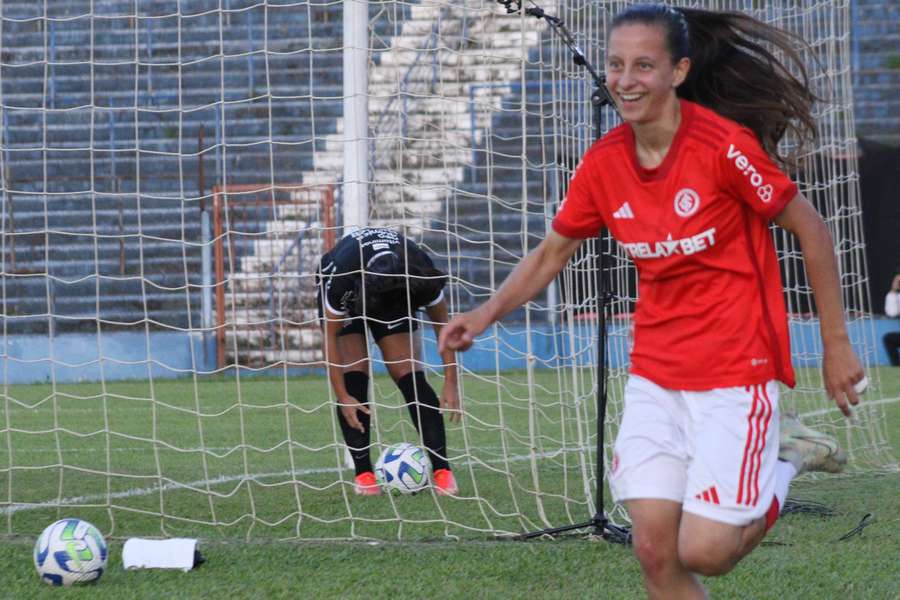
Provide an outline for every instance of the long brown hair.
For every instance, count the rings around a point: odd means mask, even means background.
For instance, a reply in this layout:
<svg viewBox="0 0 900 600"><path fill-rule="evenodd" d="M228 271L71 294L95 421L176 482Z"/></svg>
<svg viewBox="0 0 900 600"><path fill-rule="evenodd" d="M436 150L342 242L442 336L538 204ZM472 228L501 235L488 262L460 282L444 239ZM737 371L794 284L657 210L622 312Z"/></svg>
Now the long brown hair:
<svg viewBox="0 0 900 600"><path fill-rule="evenodd" d="M677 91L679 97L696 102L751 129L769 154L784 166L791 167L795 165L794 156L779 153L778 143L788 131L796 136L801 148L816 139L816 125L812 113L812 105L817 99L810 89L808 73L797 46L809 47L802 38L741 13L670 7L660 4L638 4L630 7L616 16L612 23L612 29L627 23L639 23L663 27L673 64L684 57L690 58L692 64L687 77ZM779 60L769 48L775 48L784 54L786 64ZM788 66L793 66L799 75L795 76Z"/></svg>

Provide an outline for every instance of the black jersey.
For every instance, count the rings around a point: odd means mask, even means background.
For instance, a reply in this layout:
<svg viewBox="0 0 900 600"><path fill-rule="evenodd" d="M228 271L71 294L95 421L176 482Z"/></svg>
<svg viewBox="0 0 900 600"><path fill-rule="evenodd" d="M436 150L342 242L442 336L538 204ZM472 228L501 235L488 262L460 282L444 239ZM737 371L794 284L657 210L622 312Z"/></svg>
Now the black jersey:
<svg viewBox="0 0 900 600"><path fill-rule="evenodd" d="M396 275L412 273L422 266L434 270L432 259L414 242L389 228L364 228L355 231L342 238L333 249L322 256L319 267L324 289L323 297L330 312L340 315L359 316L357 297L361 288L362 273L382 256L393 254L402 258L398 263ZM413 309L436 305L443 297L444 278L428 279L433 285L415 286L420 288L412 298Z"/></svg>

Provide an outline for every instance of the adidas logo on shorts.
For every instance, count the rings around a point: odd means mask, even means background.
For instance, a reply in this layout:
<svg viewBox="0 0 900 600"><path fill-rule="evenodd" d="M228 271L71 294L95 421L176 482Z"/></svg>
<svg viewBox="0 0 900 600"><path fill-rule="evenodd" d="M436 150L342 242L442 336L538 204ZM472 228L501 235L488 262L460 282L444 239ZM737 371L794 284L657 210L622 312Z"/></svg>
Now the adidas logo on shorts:
<svg viewBox="0 0 900 600"><path fill-rule="evenodd" d="M712 504L719 505L720 503L718 494L715 485L710 487L702 492L695 495L695 499L701 500Z"/></svg>

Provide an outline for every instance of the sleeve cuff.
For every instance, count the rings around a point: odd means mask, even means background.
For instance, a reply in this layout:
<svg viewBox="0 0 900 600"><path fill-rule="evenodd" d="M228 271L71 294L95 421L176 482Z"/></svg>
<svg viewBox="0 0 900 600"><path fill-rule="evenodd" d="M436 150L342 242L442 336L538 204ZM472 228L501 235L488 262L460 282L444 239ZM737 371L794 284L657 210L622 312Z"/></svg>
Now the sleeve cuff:
<svg viewBox="0 0 900 600"><path fill-rule="evenodd" d="M338 316L346 316L348 313L348 311L343 311L335 310L331 305L328 299L327 292L323 296L324 303L327 310L331 313Z"/></svg>
<svg viewBox="0 0 900 600"><path fill-rule="evenodd" d="M551 224L552 229L557 233L565 237L572 239L586 239L595 237L599 234L599 230L595 230L591 229L587 230L570 226L557 218L554 218Z"/></svg>
<svg viewBox="0 0 900 600"><path fill-rule="evenodd" d="M789 186L785 188L772 204L768 208L765 215L768 220L772 220L783 211L787 204L797 196L799 192L796 184L792 182Z"/></svg>
<svg viewBox="0 0 900 600"><path fill-rule="evenodd" d="M443 290L440 290L438 295L434 300L424 306L428 307L432 307L435 306L441 302L444 298Z"/></svg>

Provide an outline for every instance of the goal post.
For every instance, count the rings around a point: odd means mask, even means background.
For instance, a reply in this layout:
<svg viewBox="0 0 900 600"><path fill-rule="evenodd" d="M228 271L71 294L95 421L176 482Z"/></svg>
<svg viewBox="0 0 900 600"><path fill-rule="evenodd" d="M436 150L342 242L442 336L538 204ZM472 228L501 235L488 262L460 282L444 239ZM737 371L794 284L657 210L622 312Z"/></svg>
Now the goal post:
<svg viewBox="0 0 900 600"><path fill-rule="evenodd" d="M65 0L45 3L5 2L0 8L0 124L2 354L0 358L0 518L6 534L35 534L61 515L85 518L112 536L182 535L252 539L483 539L578 522L593 515L597 460L609 461L622 408L637 291L633 267L611 238L587 240L549 290L486 331L460 359L462 422L447 424L448 456L461 488L458 496L356 498L324 365L313 283L316 261L350 227L364 222L397 229L424 247L450 279L445 292L452 314L468 310L493 294L513 267L546 236L574 169L595 137L590 108L591 80L545 23L486 0L434 0L373 2L210 0L135 3ZM785 231L773 230L787 298L798 387L782 394L783 409L798 412L809 425L837 435L849 453L851 471L897 470L884 421L887 402L880 385L862 230L850 74L848 0L816 2L710 0L689 5L745 12L804 36L812 50L803 52L822 102L814 110L821 141L801 162L799 187L821 212L835 241L850 337L868 372L872 387L850 421L839 414L823 392L818 325L797 242ZM399 390L387 377L384 358L372 348L372 458L389 445L418 439ZM630 2L615 0L547 0L540 7L564 21L592 63L601 66L609 21ZM603 456L596 457L597 254L603 253L612 300L608 313L608 402ZM365 76L347 82L345 29L351 6L366 32L352 43L366 58ZM421 365L440 394L442 366L428 319L420 314ZM216 340L215 363L196 359L196 339ZM366 163L346 171L348 146L362 144ZM618 124L613 110L601 115L604 131ZM622 507L608 506L615 520L626 518Z"/></svg>

